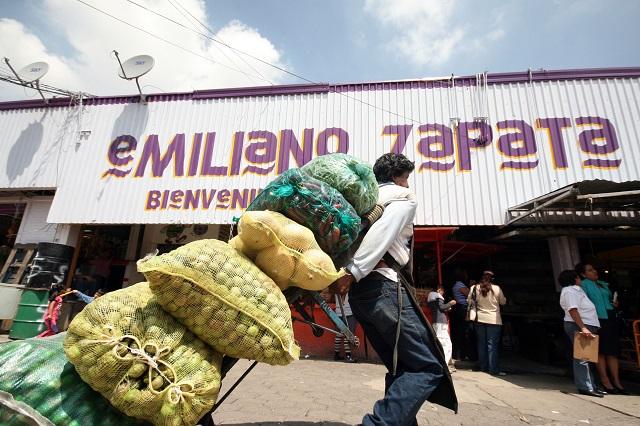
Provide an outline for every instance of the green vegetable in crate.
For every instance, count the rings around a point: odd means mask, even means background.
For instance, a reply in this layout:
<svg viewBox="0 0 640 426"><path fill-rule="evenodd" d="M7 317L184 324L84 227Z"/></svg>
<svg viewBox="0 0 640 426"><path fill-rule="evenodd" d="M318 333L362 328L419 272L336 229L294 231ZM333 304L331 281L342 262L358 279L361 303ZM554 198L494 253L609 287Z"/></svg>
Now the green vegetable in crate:
<svg viewBox="0 0 640 426"><path fill-rule="evenodd" d="M251 211L258 211L269 210L281 213L312 231L318 244L323 251L331 256L335 256L347 250L357 237L361 224L361 219L348 201L335 189L326 183L312 177L299 169L290 169L271 182L254 200L246 210Z"/></svg>
<svg viewBox="0 0 640 426"><path fill-rule="evenodd" d="M330 257L321 251L311 231L279 213L270 211L250 211L243 214L238 224L238 235L229 243L237 250L242 252L247 256L283 290L290 286L295 286L309 290L322 290L328 286L343 275L344 271L337 271Z"/></svg>
<svg viewBox="0 0 640 426"><path fill-rule="evenodd" d="M373 209L378 199L378 185L371 165L363 162L348 154L337 153L320 156L315 158L300 169L312 177L328 184L339 191L354 208L359 216L363 216Z"/></svg>
<svg viewBox="0 0 640 426"><path fill-rule="evenodd" d="M229 245L219 240L200 240L185 245L169 253L145 258L138 262L138 269L149 281L151 289L165 309L198 336L218 351L232 357L252 359L274 365L285 365L298 358L300 349L294 342L291 314L287 301L275 283L248 259Z"/></svg>
<svg viewBox="0 0 640 426"><path fill-rule="evenodd" d="M63 349L63 343L66 333L62 333L52 337L43 339L31 339L12 342L0 345L0 391L9 393L18 401L34 409L54 424L60 426L105 425L124 426L142 423L138 420L125 416L110 405L104 397L89 387L80 377L72 365L68 362ZM31 424L24 417L15 415L12 409L6 406L0 400L0 425L23 425Z"/></svg>
<svg viewBox="0 0 640 426"><path fill-rule="evenodd" d="M193 425L214 405L220 388L220 368L222 356L208 347L163 310L146 283L140 283L124 289L109 293L91 303L71 322L64 344L64 350L83 380L109 400L113 406L130 416L150 421L156 425L170 426Z"/></svg>

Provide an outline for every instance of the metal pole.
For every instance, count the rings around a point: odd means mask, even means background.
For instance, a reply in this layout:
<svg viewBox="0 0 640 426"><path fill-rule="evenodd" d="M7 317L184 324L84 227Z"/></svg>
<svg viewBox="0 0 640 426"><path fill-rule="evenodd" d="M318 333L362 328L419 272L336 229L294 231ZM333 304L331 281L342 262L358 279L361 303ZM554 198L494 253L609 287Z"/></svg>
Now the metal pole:
<svg viewBox="0 0 640 426"><path fill-rule="evenodd" d="M541 209L556 202L564 199L577 193L577 189L571 188L565 192L540 205L535 207L529 211L522 215L517 217L510 220L504 225L501 227L503 228L513 223L529 216Z"/></svg>

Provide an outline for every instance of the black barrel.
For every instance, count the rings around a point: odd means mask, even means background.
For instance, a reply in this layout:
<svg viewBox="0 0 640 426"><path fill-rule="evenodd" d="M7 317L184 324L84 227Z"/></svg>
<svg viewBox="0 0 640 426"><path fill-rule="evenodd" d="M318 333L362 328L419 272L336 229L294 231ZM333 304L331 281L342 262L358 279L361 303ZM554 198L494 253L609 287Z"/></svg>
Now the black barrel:
<svg viewBox="0 0 640 426"><path fill-rule="evenodd" d="M29 288L50 288L52 284L64 283L67 277L70 264L75 248L67 245L45 242L37 243L37 252L32 262L29 266L28 272L25 276L25 285Z"/></svg>

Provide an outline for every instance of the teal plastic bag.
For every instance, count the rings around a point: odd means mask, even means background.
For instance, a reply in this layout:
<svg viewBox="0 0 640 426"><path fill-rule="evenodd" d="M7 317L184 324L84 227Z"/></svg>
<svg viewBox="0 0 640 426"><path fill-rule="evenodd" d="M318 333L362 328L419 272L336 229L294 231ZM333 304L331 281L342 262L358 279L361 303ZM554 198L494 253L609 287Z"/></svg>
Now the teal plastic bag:
<svg viewBox="0 0 640 426"><path fill-rule="evenodd" d="M253 211L260 211L269 210L281 213L296 222L310 229L313 233L318 244L323 251L333 257L347 250L357 237L360 230L361 220L356 211L340 192L326 183L312 177L307 174L300 169L290 169L271 182L256 198L246 210Z"/></svg>
<svg viewBox="0 0 640 426"><path fill-rule="evenodd" d="M378 186L372 166L359 160L351 155L339 153L320 156L315 158L300 169L312 177L328 184L339 191L354 208L358 215L362 216L370 212L377 203L379 191Z"/></svg>
<svg viewBox="0 0 640 426"><path fill-rule="evenodd" d="M63 347L65 332L49 338L37 338L0 344L0 390L13 396L16 402L24 404L33 409L57 426L79 426L92 425L115 426L142 425L146 423L130 418L112 407L108 401L82 381L72 364L67 361ZM33 419L17 412L4 398L0 404L0 424L7 425L33 424Z"/></svg>

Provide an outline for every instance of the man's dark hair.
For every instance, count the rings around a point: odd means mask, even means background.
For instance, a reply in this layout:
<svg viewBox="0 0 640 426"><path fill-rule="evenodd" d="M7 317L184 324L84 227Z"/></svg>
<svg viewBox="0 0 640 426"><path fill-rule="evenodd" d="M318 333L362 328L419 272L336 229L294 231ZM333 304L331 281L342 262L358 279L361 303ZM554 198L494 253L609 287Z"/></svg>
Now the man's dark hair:
<svg viewBox="0 0 640 426"><path fill-rule="evenodd" d="M559 284L563 287L565 287L570 286L575 284L575 280L578 275L578 273L574 270L564 270L559 274L558 279Z"/></svg>
<svg viewBox="0 0 640 426"><path fill-rule="evenodd" d="M576 264L574 269L577 274L579 274L580 277L583 277L586 271L586 265L589 263L585 263L581 262L577 264Z"/></svg>
<svg viewBox="0 0 640 426"><path fill-rule="evenodd" d="M385 183L392 182L394 178L400 176L406 172L412 172L415 167L414 163L402 154L387 153L377 159L373 167L374 174L378 183Z"/></svg>

